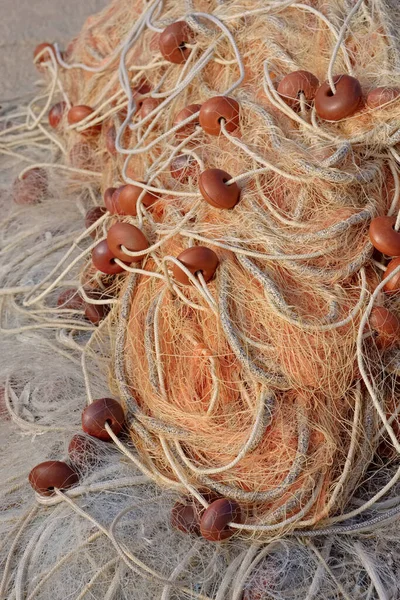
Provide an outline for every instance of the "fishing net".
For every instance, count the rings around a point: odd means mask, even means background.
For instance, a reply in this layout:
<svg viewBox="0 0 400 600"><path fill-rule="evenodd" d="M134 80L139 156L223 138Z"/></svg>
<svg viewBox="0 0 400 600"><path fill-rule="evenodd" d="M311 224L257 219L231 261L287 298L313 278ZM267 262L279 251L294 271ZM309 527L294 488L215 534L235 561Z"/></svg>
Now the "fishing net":
<svg viewBox="0 0 400 600"><path fill-rule="evenodd" d="M91 17L66 50L47 42L36 48L34 61L41 78L39 92L27 106L3 105L1 117L1 305L2 551L1 597L16 599L50 598L267 600L272 599L394 599L398 597L400 440L398 375L400 367L399 273L400 269L399 164L399 11L395 2L369 1L147 1L114 0L101 14Z"/></svg>

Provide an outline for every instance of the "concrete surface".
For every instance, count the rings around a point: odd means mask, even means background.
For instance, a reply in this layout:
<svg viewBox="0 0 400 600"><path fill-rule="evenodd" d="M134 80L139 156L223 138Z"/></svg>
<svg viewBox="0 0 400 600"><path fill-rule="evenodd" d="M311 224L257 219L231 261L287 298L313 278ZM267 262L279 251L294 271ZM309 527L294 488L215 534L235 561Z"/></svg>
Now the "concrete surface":
<svg viewBox="0 0 400 600"><path fill-rule="evenodd" d="M57 41L62 47L79 32L87 16L100 10L107 5L109 0L0 0L0 101L22 98L32 90L37 74L32 63L32 53L37 44L43 41L53 42Z"/></svg>

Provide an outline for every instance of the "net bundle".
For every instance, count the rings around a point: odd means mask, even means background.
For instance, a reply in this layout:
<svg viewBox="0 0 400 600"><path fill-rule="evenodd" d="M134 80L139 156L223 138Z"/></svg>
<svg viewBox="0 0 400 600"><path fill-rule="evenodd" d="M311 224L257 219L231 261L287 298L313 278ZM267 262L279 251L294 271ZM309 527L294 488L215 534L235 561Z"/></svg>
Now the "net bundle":
<svg viewBox="0 0 400 600"><path fill-rule="evenodd" d="M261 598L396 598L399 456L398 387L400 323L398 309L400 237L399 198L399 56L394 33L399 16L395 6L381 0L349 2L219 2L131 2L115 0L102 13L88 20L79 36L63 51L47 42L35 50L35 62L43 78L43 91L26 107L5 107L0 142L6 171L2 194L7 206L11 179L14 204L3 221L2 357L4 422L10 456L5 457L5 528L3 596L19 598L93 596L97 598L200 598L254 600ZM27 491L27 473L37 496Z"/></svg>

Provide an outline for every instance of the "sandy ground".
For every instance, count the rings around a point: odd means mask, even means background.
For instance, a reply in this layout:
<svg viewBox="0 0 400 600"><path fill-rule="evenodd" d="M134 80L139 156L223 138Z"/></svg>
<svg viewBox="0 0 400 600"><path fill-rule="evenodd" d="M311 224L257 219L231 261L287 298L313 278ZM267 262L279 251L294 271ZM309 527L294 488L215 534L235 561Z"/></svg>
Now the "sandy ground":
<svg viewBox="0 0 400 600"><path fill-rule="evenodd" d="M110 0L0 0L0 101L20 98L32 92L37 75L32 63L32 53L37 44L43 41L57 41L62 48L68 41L79 32L87 16L102 9Z"/></svg>

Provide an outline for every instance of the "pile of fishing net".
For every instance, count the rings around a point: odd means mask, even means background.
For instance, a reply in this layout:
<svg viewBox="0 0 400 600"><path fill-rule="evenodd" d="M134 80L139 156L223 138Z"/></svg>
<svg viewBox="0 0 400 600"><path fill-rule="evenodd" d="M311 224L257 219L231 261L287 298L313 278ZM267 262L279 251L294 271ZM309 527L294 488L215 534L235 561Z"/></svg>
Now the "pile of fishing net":
<svg viewBox="0 0 400 600"><path fill-rule="evenodd" d="M47 41L34 50L40 90L27 106L3 105L0 116L1 181L0 408L2 439L1 598L20 600L71 598L247 600L292 599L394 599L399 596L400 432L400 294L400 49L397 37L400 11L393 0L278 0L114 0L103 12L90 18L77 38L65 50Z"/></svg>

